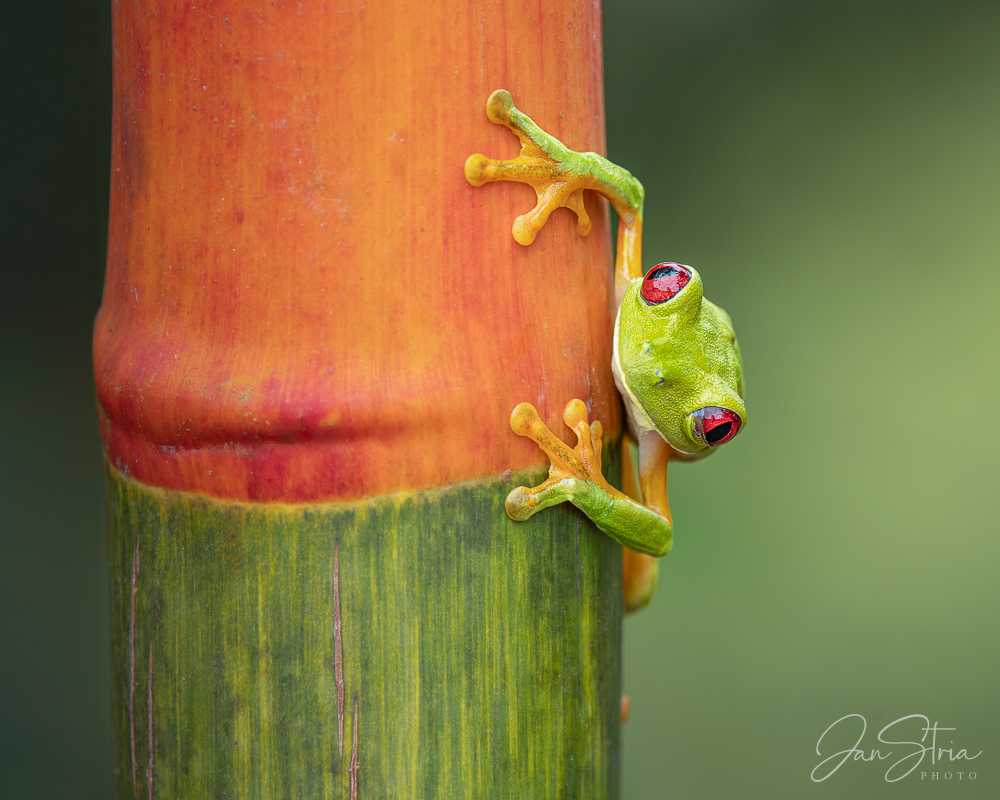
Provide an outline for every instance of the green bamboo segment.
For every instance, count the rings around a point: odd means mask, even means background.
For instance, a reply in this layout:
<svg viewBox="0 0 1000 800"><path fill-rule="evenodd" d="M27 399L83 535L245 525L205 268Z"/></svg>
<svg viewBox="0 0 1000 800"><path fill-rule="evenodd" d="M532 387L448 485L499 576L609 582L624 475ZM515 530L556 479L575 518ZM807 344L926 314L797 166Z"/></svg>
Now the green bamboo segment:
<svg viewBox="0 0 1000 800"><path fill-rule="evenodd" d="M302 506L227 502L143 485L108 466L117 797L122 798L491 798L618 798L620 754L621 548L569 505L548 510L526 523L513 523L504 515L503 500L515 483L537 484L543 472L355 503Z"/></svg>

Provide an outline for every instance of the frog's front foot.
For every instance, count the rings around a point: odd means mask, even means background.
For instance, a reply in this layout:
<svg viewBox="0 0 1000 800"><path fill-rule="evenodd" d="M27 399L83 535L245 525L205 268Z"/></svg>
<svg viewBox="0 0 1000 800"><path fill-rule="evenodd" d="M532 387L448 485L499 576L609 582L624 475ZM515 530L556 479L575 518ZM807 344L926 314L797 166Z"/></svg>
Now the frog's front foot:
<svg viewBox="0 0 1000 800"><path fill-rule="evenodd" d="M577 434L577 446L571 449L547 427L532 404L522 402L513 410L510 421L512 431L535 441L550 459L549 478L537 487L518 487L508 494L505 505L508 516L517 521L524 521L541 509L566 501L572 502L593 518L602 513L620 493L608 484L601 471L602 426L599 420L589 424L585 403L576 398L566 405L563 415L564 422Z"/></svg>
<svg viewBox="0 0 1000 800"><path fill-rule="evenodd" d="M563 414L564 421L577 434L577 445L571 449L545 425L532 405L521 402L512 413L510 423L514 433L533 439L550 459L549 478L537 487L519 487L510 492L505 503L507 513L514 521L525 521L540 510L568 500L586 514L598 528L629 548L656 556L662 556L670 550L672 528L670 520L665 516L636 502L610 485L601 473L602 427L599 420L589 424L586 407L580 399L574 399L567 404Z"/></svg>
<svg viewBox="0 0 1000 800"><path fill-rule="evenodd" d="M595 189L593 170L589 162L595 154L574 152L538 127L531 119L515 108L510 94L505 90L496 90L487 101L487 115L491 121L509 128L522 141L522 150L517 158L506 160L491 159L477 152L468 158L465 165L465 175L471 184L478 187L488 182L505 180L527 183L536 190L537 204L533 210L516 218L513 227L514 238L522 245L530 245L555 208L567 207L578 216L578 235L586 237L592 225L584 206L583 191L587 188Z"/></svg>

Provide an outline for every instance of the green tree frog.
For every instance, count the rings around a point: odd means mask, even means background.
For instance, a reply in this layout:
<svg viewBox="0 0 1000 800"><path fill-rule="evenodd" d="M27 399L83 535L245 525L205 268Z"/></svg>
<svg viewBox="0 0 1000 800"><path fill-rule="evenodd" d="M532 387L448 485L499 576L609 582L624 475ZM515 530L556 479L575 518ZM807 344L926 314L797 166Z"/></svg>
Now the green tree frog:
<svg viewBox="0 0 1000 800"><path fill-rule="evenodd" d="M549 478L537 487L516 487L505 500L509 517L522 522L546 507L568 501L580 508L599 528L625 546L624 577L626 610L633 610L646 604L652 596L657 576L656 558L671 550L672 530L666 480L668 460L700 458L734 438L746 425L741 357L729 315L704 297L701 277L691 266L663 261L644 273L640 264L644 189L630 173L595 153L572 151L516 108L508 91L498 89L487 101L488 119L510 129L523 143L518 158L497 161L476 153L466 160L465 176L473 186L504 179L532 184L538 196L536 208L514 220L513 235L520 244L529 245L555 208L566 207L577 213L579 235L586 235L591 227L581 196L586 189L597 191L610 201L620 216L615 271L615 288L618 311L615 321L612 372L625 406L628 426L638 446L638 490L634 499L611 486L601 474L601 422L590 423L584 402L573 398L564 409L564 421L577 435L577 446L570 448L544 424L533 405L521 403L513 410L510 423L514 432L534 440L550 459Z"/></svg>

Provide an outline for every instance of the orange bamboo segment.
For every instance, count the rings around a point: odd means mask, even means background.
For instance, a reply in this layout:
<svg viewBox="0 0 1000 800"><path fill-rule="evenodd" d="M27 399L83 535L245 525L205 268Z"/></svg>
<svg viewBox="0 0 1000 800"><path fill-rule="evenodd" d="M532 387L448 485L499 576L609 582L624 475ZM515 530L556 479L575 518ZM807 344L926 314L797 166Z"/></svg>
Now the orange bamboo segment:
<svg viewBox="0 0 1000 800"><path fill-rule="evenodd" d="M579 239L574 214L560 209L529 248L513 241L510 224L535 203L530 187L510 184L473 189L463 177L464 160L473 151L511 158L520 149L515 137L487 120L483 104L494 89L508 88L521 108L574 149L604 152L600 7L592 2L383 4L187 2L143 8L115 4L114 107L110 239L104 296L94 332L95 368L105 449L119 471L152 485L238 500L302 502L349 499L452 483L544 463L544 453L511 432L506 421L517 402L530 401L554 428L568 399L582 397L612 437L621 426L611 373L610 237L604 201L587 196L593 231Z"/></svg>

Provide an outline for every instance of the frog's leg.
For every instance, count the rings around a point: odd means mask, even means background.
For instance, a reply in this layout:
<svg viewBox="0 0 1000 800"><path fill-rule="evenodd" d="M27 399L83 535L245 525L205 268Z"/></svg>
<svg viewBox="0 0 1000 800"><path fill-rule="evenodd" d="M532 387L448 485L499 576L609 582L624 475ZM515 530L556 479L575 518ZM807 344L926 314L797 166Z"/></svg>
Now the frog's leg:
<svg viewBox="0 0 1000 800"><path fill-rule="evenodd" d="M658 558L624 547L622 555L624 604L626 613L634 612L648 604L655 590L658 574ZM622 492L639 503L643 502L638 465L637 442L626 432L622 442Z"/></svg>
<svg viewBox="0 0 1000 800"><path fill-rule="evenodd" d="M623 491L635 500L666 519L672 526L672 516L669 508L667 473L669 462L675 460L693 460L702 456L685 454L673 449L656 431L645 431L638 436L638 446L626 435L623 444ZM627 547L623 553L623 581L626 613L637 610L648 604L655 590L658 574L658 561L646 553L630 551Z"/></svg>
<svg viewBox="0 0 1000 800"><path fill-rule="evenodd" d="M496 90L487 101L487 115L491 121L506 126L521 140L522 148L518 157L508 160L495 160L478 153L469 157L465 165L465 174L471 185L478 186L493 181L506 180L527 183L535 189L538 200L533 210L516 218L513 227L514 238L523 245L530 244L555 208L568 207L578 215L578 234L585 237L590 231L590 221L583 204L583 190L588 189L600 192L612 203L620 217L616 263L616 298L619 302L630 281L642 277L641 254L642 212L644 197L643 187L629 172L596 153L573 151L537 126L531 119L514 107L511 96L506 90Z"/></svg>
<svg viewBox="0 0 1000 800"><path fill-rule="evenodd" d="M508 516L517 521L526 520L543 508L568 501L580 508L600 529L627 547L656 556L666 555L671 546L672 527L669 518L637 502L608 484L601 472L602 425L598 420L589 424L585 403L575 398L566 405L563 416L565 422L577 435L577 446L571 449L545 425L532 405L522 402L512 412L510 424L514 432L534 440L550 459L549 478L537 487L518 487L508 495L505 505Z"/></svg>
<svg viewBox="0 0 1000 800"><path fill-rule="evenodd" d="M623 445L623 474L629 476L632 487L623 480L623 489L638 502L643 504L672 523L667 490L667 470L669 461L676 453L656 431L645 431L638 436L638 453L634 445L627 437ZM636 552L626 549L623 555L623 582L626 613L637 610L648 604L655 590L658 574L658 561L647 553Z"/></svg>

